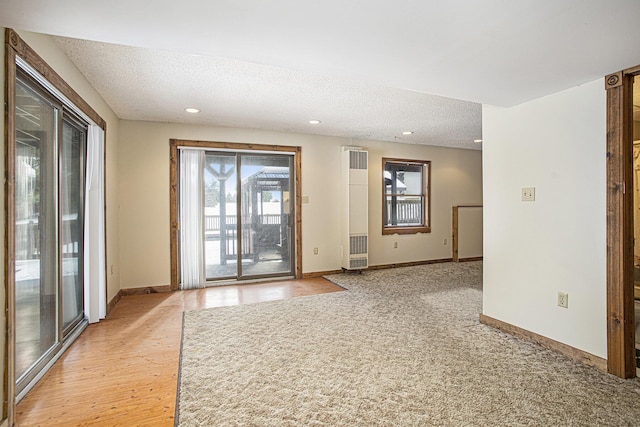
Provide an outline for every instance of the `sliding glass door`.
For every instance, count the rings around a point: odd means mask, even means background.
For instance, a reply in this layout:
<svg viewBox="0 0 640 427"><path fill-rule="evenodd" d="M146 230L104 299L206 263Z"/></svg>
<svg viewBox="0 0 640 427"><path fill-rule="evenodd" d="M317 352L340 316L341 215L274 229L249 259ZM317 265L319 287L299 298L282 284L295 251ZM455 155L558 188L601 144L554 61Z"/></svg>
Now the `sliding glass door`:
<svg viewBox="0 0 640 427"><path fill-rule="evenodd" d="M15 292L16 314L16 377L19 384L23 382L35 365L45 363L48 355L52 354L60 343L58 331L58 292L57 267L58 249L56 244L57 226L57 169L55 161L57 148L60 108L44 95L31 88L25 80L18 80L16 86L15 231Z"/></svg>
<svg viewBox="0 0 640 427"><path fill-rule="evenodd" d="M292 168L292 156L258 155L242 155L240 159L241 180L240 180L243 258L242 275L247 277L277 274L292 274L291 249L291 201L290 180Z"/></svg>
<svg viewBox="0 0 640 427"><path fill-rule="evenodd" d="M16 388L19 393L31 382L62 347L63 340L84 317L83 286L83 265L85 162L87 125L76 117L25 73L19 72L16 81L15 122L15 224L15 314Z"/></svg>
<svg viewBox="0 0 640 427"><path fill-rule="evenodd" d="M204 213L204 236L205 276L207 280L216 280L228 278L236 278L239 274L238 264L237 215L236 192L237 180L236 169L237 157L231 153L219 153L205 152L204 157Z"/></svg>
<svg viewBox="0 0 640 427"><path fill-rule="evenodd" d="M245 279L275 276L292 276L291 228L293 159L292 155L221 152L206 151L204 157L204 196L203 229L205 278L209 281L240 278Z"/></svg>
<svg viewBox="0 0 640 427"><path fill-rule="evenodd" d="M72 119L68 113L64 118L62 129L62 143L60 149L60 201L59 205L60 215L60 228L59 235L61 264L63 332L67 333L79 322L84 318L84 295L83 288L84 268L84 224L86 136L88 132L81 122Z"/></svg>

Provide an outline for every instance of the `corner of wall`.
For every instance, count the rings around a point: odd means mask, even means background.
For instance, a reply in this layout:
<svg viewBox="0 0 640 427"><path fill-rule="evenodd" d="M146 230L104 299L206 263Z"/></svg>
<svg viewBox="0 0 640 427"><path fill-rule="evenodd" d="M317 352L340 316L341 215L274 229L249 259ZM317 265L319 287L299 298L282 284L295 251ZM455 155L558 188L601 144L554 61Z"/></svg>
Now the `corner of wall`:
<svg viewBox="0 0 640 427"><path fill-rule="evenodd" d="M483 314L601 357L606 357L606 102L602 79L509 108L483 107L484 233L484 281ZM523 187L535 187L535 202L522 201L521 192ZM558 291L569 293L569 309L557 306Z"/></svg>

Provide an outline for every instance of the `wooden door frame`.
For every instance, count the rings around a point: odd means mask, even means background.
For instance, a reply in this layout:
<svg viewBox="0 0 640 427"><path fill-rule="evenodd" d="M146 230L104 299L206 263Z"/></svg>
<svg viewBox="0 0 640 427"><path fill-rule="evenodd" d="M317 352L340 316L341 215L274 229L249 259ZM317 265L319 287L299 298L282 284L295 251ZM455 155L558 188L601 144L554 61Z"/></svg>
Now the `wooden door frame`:
<svg viewBox="0 0 640 427"><path fill-rule="evenodd" d="M294 200L295 218L291 228L294 235L294 242L292 247L295 252L294 260L295 264L293 269L296 279L302 279L302 255L301 186L301 146L287 146L205 141L170 139L170 242L171 290L178 290L179 280L179 270L178 249L179 231L177 201L178 169L177 165L178 159L178 147L187 147L230 150L249 152L254 151L272 152L293 153L294 171Z"/></svg>
<svg viewBox="0 0 640 427"><path fill-rule="evenodd" d="M634 233L633 210L633 118L632 89L634 76L640 75L640 66L605 76L605 87L607 94L607 227L607 358L608 372L622 378L632 378L636 376L635 343L634 283L634 252L633 247Z"/></svg>
<svg viewBox="0 0 640 427"><path fill-rule="evenodd" d="M16 345L15 326L15 233L14 227L15 219L15 130L16 126L14 114L15 105L16 57L19 57L42 76L72 104L105 131L104 158L106 163L107 155L107 123L55 70L12 29L7 28L4 33L5 55L5 112L5 145L4 150L5 160L5 186L4 203L5 207L4 242L5 257L4 261L6 330L5 337L6 342L4 357L5 361L4 378L4 396L2 404L2 413L7 417L9 425L14 425L16 406L15 349ZM107 167L103 171L105 186L104 199L105 219L104 230L105 266L106 268L107 244L106 197ZM109 279L105 273L105 285L108 291ZM108 305L108 300L104 302Z"/></svg>

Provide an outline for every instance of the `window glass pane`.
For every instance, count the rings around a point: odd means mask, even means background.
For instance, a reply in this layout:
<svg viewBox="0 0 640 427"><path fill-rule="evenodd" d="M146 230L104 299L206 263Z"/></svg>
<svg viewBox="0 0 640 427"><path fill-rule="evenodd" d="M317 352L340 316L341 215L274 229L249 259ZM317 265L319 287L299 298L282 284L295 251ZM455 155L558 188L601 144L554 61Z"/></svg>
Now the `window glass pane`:
<svg viewBox="0 0 640 427"><path fill-rule="evenodd" d="M423 166L414 164L406 164L387 162L385 165L384 175L385 185L385 194L405 194L422 195L423 183Z"/></svg>
<svg viewBox="0 0 640 427"><path fill-rule="evenodd" d="M84 157L86 141L86 130L64 120L60 156L60 208L61 220L60 231L62 266L63 328L67 328L83 318L83 255L84 223L83 219L84 205Z"/></svg>
<svg viewBox="0 0 640 427"><path fill-rule="evenodd" d="M422 213L423 211L423 198L419 196L385 196L385 226L408 226L423 225Z"/></svg>
<svg viewBox="0 0 640 427"><path fill-rule="evenodd" d="M22 81L17 80L15 112L16 126L15 191L15 271L16 337L16 377L19 381L59 340L57 332L57 294L56 187L55 149L57 140L59 110Z"/></svg>
<svg viewBox="0 0 640 427"><path fill-rule="evenodd" d="M418 172L410 171L406 171L402 173L403 182L406 187L405 194L422 195L422 180L422 172L421 167Z"/></svg>
<svg viewBox="0 0 640 427"><path fill-rule="evenodd" d="M205 237L205 264L206 278L210 280L235 277L238 271L237 258L237 216L236 193L237 178L236 173L236 156L231 154L223 154L207 152L204 157L204 205L205 225L204 229Z"/></svg>
<svg viewBox="0 0 640 427"><path fill-rule="evenodd" d="M290 223L291 201L291 184L292 156L284 155L246 155L241 155L241 184L242 236L243 254L242 273L243 277L273 274L291 274L291 253L290 249L291 235Z"/></svg>

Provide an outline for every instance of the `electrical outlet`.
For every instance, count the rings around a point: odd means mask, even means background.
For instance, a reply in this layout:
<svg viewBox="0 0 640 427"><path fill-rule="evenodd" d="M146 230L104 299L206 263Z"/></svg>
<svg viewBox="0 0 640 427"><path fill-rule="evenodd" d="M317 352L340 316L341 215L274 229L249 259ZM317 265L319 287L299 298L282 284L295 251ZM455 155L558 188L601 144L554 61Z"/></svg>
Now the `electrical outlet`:
<svg viewBox="0 0 640 427"><path fill-rule="evenodd" d="M110 267L110 271L112 276L113 275L115 270L114 267L113 263Z"/></svg>
<svg viewBox="0 0 640 427"><path fill-rule="evenodd" d="M558 292L557 299L557 305L564 308L568 308L568 293L562 292Z"/></svg>
<svg viewBox="0 0 640 427"><path fill-rule="evenodd" d="M448 242L447 239L448 238L443 238L443 245L444 245L446 246Z"/></svg>
<svg viewBox="0 0 640 427"><path fill-rule="evenodd" d="M318 255L319 250L318 249L316 246L314 249L313 247L313 253L314 255Z"/></svg>
<svg viewBox="0 0 640 427"><path fill-rule="evenodd" d="M523 187L522 190L522 201L535 201L535 187Z"/></svg>
<svg viewBox="0 0 640 427"><path fill-rule="evenodd" d="M393 246L395 250L396 249L398 248L398 243L399 242L395 241Z"/></svg>

